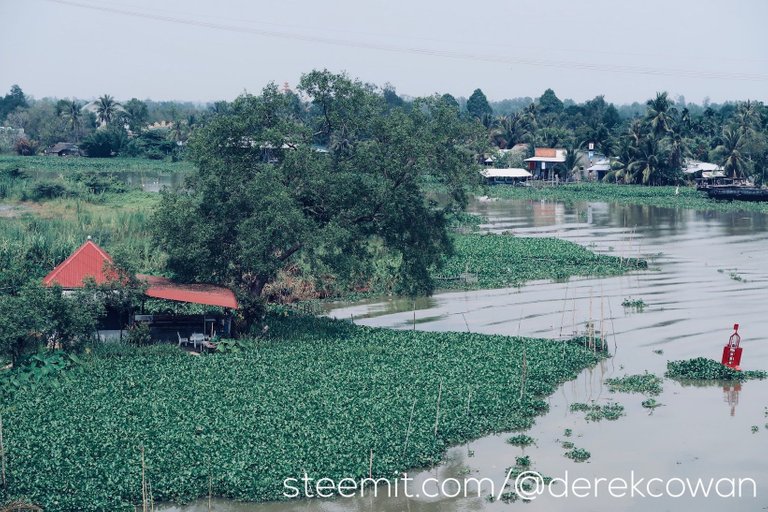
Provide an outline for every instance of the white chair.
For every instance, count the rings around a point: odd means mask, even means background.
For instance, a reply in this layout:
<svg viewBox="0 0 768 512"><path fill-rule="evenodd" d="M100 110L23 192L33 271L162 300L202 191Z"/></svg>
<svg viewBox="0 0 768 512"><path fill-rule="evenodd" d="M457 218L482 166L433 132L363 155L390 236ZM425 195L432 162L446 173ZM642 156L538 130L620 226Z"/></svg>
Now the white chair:
<svg viewBox="0 0 768 512"><path fill-rule="evenodd" d="M192 343L194 348L197 348L198 344L202 345L205 340L205 335L202 333L192 333L188 341Z"/></svg>
<svg viewBox="0 0 768 512"><path fill-rule="evenodd" d="M190 342L189 338L183 337L182 338L180 334L177 330L178 344L178 346L181 346L182 344L186 345L190 343Z"/></svg>

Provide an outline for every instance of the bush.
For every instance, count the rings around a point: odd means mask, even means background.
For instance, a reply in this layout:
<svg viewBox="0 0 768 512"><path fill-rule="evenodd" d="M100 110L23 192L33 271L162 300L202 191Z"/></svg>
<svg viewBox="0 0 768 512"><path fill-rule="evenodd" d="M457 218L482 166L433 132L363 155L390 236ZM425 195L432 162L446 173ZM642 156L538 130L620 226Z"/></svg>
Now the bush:
<svg viewBox="0 0 768 512"><path fill-rule="evenodd" d="M135 323L129 327L126 340L129 345L136 346L145 346L151 344L152 341L150 333L150 329L148 325L143 323Z"/></svg>
<svg viewBox="0 0 768 512"><path fill-rule="evenodd" d="M71 192L65 185L61 183L42 182L34 185L30 194L30 199L37 201L69 196Z"/></svg>
<svg viewBox="0 0 768 512"><path fill-rule="evenodd" d="M38 150L39 146L39 142L29 139L22 137L14 144L14 149L18 155L25 156L32 156L36 154Z"/></svg>
<svg viewBox="0 0 768 512"><path fill-rule="evenodd" d="M98 129L84 140L81 144L81 149L85 151L86 156L94 158L105 158L114 156L118 154L125 144L125 133L119 129Z"/></svg>

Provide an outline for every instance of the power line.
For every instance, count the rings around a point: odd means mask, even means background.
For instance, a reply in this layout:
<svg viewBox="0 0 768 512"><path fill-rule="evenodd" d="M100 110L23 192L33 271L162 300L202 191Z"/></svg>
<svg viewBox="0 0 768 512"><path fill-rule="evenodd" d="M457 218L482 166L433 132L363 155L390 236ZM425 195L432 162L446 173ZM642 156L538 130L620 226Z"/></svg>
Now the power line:
<svg viewBox="0 0 768 512"><path fill-rule="evenodd" d="M607 64L544 59L532 57L520 57L485 54L375 43L358 40L348 40L331 37L239 26L234 24L199 20L193 18L144 12L117 7L90 4L69 0L45 0L53 3L121 15L230 32L314 43L318 43L351 48L417 55L502 64L601 72L655 76L665 76L686 78L767 82L768 75L756 73L700 70L677 68L666 68L618 64Z"/></svg>

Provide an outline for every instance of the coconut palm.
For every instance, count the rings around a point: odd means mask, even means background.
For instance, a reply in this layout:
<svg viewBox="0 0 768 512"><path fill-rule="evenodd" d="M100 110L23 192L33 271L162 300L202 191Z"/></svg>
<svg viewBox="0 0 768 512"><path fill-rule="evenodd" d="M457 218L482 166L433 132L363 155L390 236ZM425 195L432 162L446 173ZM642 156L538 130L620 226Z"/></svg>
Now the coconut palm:
<svg viewBox="0 0 768 512"><path fill-rule="evenodd" d="M687 142L680 134L675 134L670 137L668 161L669 168L675 170L682 169L684 160L691 155Z"/></svg>
<svg viewBox="0 0 768 512"><path fill-rule="evenodd" d="M104 124L109 124L115 117L121 105L117 102L110 95L106 94L98 98L96 109L97 117L100 122Z"/></svg>
<svg viewBox="0 0 768 512"><path fill-rule="evenodd" d="M626 167L626 171L624 181L627 182L649 184L662 180L667 177L664 176L669 152L662 141L654 137L646 137L641 142L640 146L636 148L635 154L632 160Z"/></svg>
<svg viewBox="0 0 768 512"><path fill-rule="evenodd" d="M753 132L758 123L760 118L756 103L748 100L739 104L736 111L736 121L741 135L747 135Z"/></svg>
<svg viewBox="0 0 768 512"><path fill-rule="evenodd" d="M671 125L675 110L668 98L667 92L656 93L656 98L647 101L648 110L647 108L646 118L650 125L651 131L657 135L662 135L671 131Z"/></svg>
<svg viewBox="0 0 768 512"><path fill-rule="evenodd" d="M518 143L530 142L530 126L527 117L521 112L517 112L508 116L499 117L497 126L493 136L499 146L508 150Z"/></svg>
<svg viewBox="0 0 768 512"><path fill-rule="evenodd" d="M62 100L58 105L59 113L60 117L64 119L68 127L72 132L75 142L79 142L82 130L82 105L78 103L75 99L70 100Z"/></svg>
<svg viewBox="0 0 768 512"><path fill-rule="evenodd" d="M726 127L723 131L721 138L722 144L715 149L715 154L719 156L722 165L728 176L736 179L742 178L746 175L747 163L742 155L741 151L743 147L743 137L739 130L734 128Z"/></svg>

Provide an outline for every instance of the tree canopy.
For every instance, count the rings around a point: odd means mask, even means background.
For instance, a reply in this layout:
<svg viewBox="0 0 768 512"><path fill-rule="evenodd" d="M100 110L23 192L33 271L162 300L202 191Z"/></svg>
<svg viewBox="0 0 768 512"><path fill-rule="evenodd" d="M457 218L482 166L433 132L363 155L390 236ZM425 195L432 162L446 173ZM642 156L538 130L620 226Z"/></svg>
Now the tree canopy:
<svg viewBox="0 0 768 512"><path fill-rule="evenodd" d="M340 278L366 273L375 253L387 250L396 258L401 292L412 294L431 292L433 285L428 270L452 249L446 228L446 213L466 204L465 186L474 176L475 157L485 146L485 134L478 124L462 122L458 110L436 96L415 100L407 110L396 106L376 87L327 71L314 71L303 76L298 88L309 101L297 110L293 96L270 84L259 96L243 95L193 133L188 153L198 167L182 193L165 192L154 219L156 239L168 255L168 266L180 278L191 281L214 282L235 287L244 299L258 299L265 285L275 278L279 270L300 260L320 273L329 273ZM444 185L449 193L441 204L428 200L423 185L428 178Z"/></svg>

